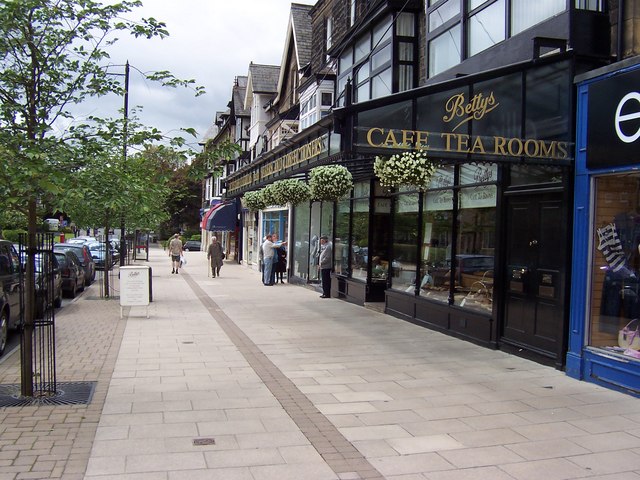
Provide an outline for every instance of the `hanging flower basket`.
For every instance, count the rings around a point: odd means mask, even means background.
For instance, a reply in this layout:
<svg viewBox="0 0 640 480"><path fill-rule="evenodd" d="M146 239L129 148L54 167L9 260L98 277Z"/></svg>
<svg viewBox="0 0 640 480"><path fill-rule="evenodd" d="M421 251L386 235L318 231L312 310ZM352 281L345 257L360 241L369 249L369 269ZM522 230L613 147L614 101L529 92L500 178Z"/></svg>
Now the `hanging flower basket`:
<svg viewBox="0 0 640 480"><path fill-rule="evenodd" d="M309 186L311 190L311 197L316 200L336 201L348 194L353 187L353 177L346 167L338 165L330 165L313 168L310 172Z"/></svg>
<svg viewBox="0 0 640 480"><path fill-rule="evenodd" d="M382 186L388 188L395 188L403 186L410 186L415 187L421 190L428 188L432 177L438 168L438 163L432 161L428 159L426 151L422 150L416 151L409 151L387 157L376 157L374 164L374 172L379 179Z"/></svg>
<svg viewBox="0 0 640 480"><path fill-rule="evenodd" d="M266 207L267 206L274 206L283 205L287 202L283 202L275 188L272 186L275 184L269 184L260 190L261 195Z"/></svg>
<svg viewBox="0 0 640 480"><path fill-rule="evenodd" d="M242 200L243 204L251 211L256 211L264 209L266 206L262 196L261 191L250 191L252 192L247 192L243 195Z"/></svg>
<svg viewBox="0 0 640 480"><path fill-rule="evenodd" d="M295 205L299 204L310 199L311 194L309 186L305 183L301 181L293 179L286 179L277 181L267 187L268 193L277 205L285 205L288 203Z"/></svg>

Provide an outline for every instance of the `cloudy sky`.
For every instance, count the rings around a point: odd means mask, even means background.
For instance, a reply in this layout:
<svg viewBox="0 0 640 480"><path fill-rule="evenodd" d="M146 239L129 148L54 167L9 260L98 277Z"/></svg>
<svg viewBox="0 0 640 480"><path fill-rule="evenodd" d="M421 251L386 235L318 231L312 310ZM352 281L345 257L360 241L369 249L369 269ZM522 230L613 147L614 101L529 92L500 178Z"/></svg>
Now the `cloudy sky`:
<svg viewBox="0 0 640 480"><path fill-rule="evenodd" d="M143 0L144 6L131 12L126 18L152 17L166 23L170 36L162 40L130 39L121 34L119 42L110 49L112 72L124 71L124 64L128 60L131 66L129 98L129 107L143 106L143 110L139 115L144 124L157 127L169 135L182 127L194 127L200 136L192 142L197 142L212 123L217 111L224 111L230 97L235 76L247 76L249 63L281 65L291 1L283 0ZM145 80L141 72L168 70L178 78L196 80L196 84L203 86L207 93L195 98L193 90L164 88ZM122 98L109 98L85 106L82 113L115 117L122 106ZM295 0L295 3L314 4L316 0Z"/></svg>

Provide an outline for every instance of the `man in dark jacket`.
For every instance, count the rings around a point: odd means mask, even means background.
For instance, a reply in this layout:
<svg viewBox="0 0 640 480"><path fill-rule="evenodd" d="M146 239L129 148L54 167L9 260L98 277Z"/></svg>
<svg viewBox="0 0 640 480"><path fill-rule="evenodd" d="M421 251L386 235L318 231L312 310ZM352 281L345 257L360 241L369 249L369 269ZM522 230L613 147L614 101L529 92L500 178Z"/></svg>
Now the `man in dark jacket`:
<svg viewBox="0 0 640 480"><path fill-rule="evenodd" d="M321 271L321 276L323 293L319 298L330 298L331 288L332 251L332 244L328 239L328 237L323 235L320 238L321 249L319 259L319 267Z"/></svg>

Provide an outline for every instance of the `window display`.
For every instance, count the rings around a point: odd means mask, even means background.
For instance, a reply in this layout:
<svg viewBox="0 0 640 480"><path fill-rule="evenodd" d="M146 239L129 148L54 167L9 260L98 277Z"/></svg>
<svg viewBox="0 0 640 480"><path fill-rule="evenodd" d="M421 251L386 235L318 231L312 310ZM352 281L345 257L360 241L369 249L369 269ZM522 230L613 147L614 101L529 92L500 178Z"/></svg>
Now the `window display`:
<svg viewBox="0 0 640 480"><path fill-rule="evenodd" d="M636 321L640 316L640 175L635 174L598 177L595 181L595 200L591 282L592 296L590 331L590 345L630 357L636 358L640 357L640 322Z"/></svg>

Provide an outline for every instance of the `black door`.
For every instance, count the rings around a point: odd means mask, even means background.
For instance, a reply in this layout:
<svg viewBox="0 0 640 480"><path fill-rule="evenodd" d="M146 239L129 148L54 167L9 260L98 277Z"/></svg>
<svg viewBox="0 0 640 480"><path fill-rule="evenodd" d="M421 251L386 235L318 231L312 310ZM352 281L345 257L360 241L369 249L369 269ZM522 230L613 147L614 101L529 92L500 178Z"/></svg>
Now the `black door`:
<svg viewBox="0 0 640 480"><path fill-rule="evenodd" d="M547 193L532 195L510 197L507 201L507 216L505 244L507 248L504 293L505 304L501 332L501 342L515 346L554 359L555 363L562 362L563 340L565 261L568 250L568 220L560 193Z"/></svg>

